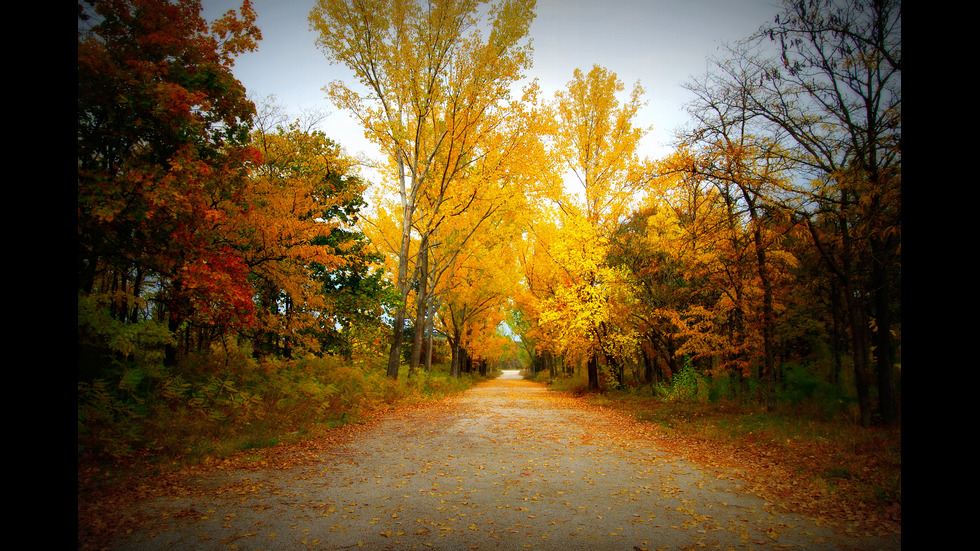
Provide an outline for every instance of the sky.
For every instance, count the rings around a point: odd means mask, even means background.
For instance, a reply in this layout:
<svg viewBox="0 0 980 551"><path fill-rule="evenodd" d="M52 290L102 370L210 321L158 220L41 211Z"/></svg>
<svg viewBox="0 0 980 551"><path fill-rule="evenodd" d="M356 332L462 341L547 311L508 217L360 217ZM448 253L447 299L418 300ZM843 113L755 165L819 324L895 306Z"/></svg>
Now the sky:
<svg viewBox="0 0 980 551"><path fill-rule="evenodd" d="M640 155L655 159L670 153L675 129L688 121L684 106L693 97L681 85L708 70L708 58L722 54L718 47L749 35L780 12L780 0L538 0L535 19L530 29L535 62L527 76L539 79L544 98L551 99L557 90L564 89L577 67L586 72L596 63L616 73L625 86L624 100L637 81L644 88L646 105L637 116L636 125L651 128L641 145ZM252 0L263 37L257 51L239 56L233 71L259 107L271 95L294 118L307 109L327 114L320 129L352 154L378 158L378 150L364 138L361 128L345 113L328 102L322 88L333 80L351 78L347 68L331 65L315 44L316 35L309 30L308 15L315 0ZM203 0L204 17L211 21L228 10L240 7L240 0Z"/></svg>

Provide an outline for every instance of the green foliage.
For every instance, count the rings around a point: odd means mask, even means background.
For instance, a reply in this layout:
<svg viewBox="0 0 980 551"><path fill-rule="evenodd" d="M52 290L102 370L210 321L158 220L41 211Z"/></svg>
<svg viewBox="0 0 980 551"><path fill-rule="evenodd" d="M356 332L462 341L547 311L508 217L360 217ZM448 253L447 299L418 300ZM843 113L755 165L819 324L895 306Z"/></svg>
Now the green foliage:
<svg viewBox="0 0 980 551"><path fill-rule="evenodd" d="M139 453L156 457L191 458L206 455L224 455L243 450L268 446L349 424L362 422L385 410L435 400L463 391L480 380L475 374L456 379L449 376L447 366L439 365L430 373L422 371L414 377L395 381L386 376L382 356L280 358L272 356L256 359L246 339L227 338L212 345L210 351L189 354L176 366L165 366L155 350L161 343L147 338L130 338L124 349L131 352L92 380L78 382L78 457L99 457L119 459ZM80 329L90 336L101 335L101 342L125 342L109 329L130 330L132 324L115 324L96 309L84 308L80 299Z"/></svg>
<svg viewBox="0 0 980 551"><path fill-rule="evenodd" d="M135 420L137 416L133 407L120 400L113 391L112 385L99 378L91 383L79 382L77 389L77 411L78 451L79 455L96 446L105 453L116 457L129 455L133 452L130 443L137 435L139 427Z"/></svg>
<svg viewBox="0 0 980 551"><path fill-rule="evenodd" d="M150 320L146 320L135 323L122 322L110 315L108 307L100 299L79 293L77 298L78 344L80 348L99 350L113 359L108 362L117 366L122 362L128 362L151 370L162 365L166 346L172 344L172 336L165 324ZM90 372L96 372L109 366L101 365L89 369Z"/></svg>
<svg viewBox="0 0 980 551"><path fill-rule="evenodd" d="M737 387L733 383L732 376L726 374L725 376L715 377L707 389L709 402L715 403L725 398L733 397Z"/></svg>
<svg viewBox="0 0 980 551"><path fill-rule="evenodd" d="M560 376L551 381L551 387L557 391L571 392L575 394L583 394L588 392L588 380L586 375L582 373L578 373L565 376ZM538 378L547 378L547 372L540 372Z"/></svg>
<svg viewBox="0 0 980 551"><path fill-rule="evenodd" d="M549 373L544 370L531 374L528 370L522 370L521 374L524 379L529 381L546 383L550 382L549 377Z"/></svg>
<svg viewBox="0 0 980 551"><path fill-rule="evenodd" d="M815 372L807 367L794 363L787 363L782 368L782 381L777 390L776 397L779 402L797 410L806 410L813 415L826 418L830 418L843 411L850 406L853 400L841 393L836 386L825 381Z"/></svg>
<svg viewBox="0 0 980 551"><path fill-rule="evenodd" d="M703 384L702 377L696 370L689 357L686 357L682 368L667 381L658 386L658 393L665 399L669 401L693 401L698 398L699 388Z"/></svg>
<svg viewBox="0 0 980 551"><path fill-rule="evenodd" d="M313 264L314 277L321 282L326 302L334 313L335 327L322 331L320 337L323 350L351 359L355 340L365 341L368 334L378 337L387 330L379 321L385 313L393 309L398 297L397 290L386 280L384 271L375 268L383 261L382 255L371 251L370 240L355 226L366 204L363 198L365 185L357 176L332 172L323 181L322 194L340 199L337 204L322 214L323 219L341 222L328 236L315 239L313 244L329 246L333 254L343 257L346 261L343 266L330 269L318 264Z"/></svg>
<svg viewBox="0 0 980 551"><path fill-rule="evenodd" d="M756 377L743 376L738 373L702 373L690 357L686 357L680 370L666 381L649 385L635 382L617 386L614 380L607 380L603 393L617 400L646 397L679 405L688 403L691 407L714 405L733 405L750 408L774 405L785 413L816 419L831 420L847 414L854 407L855 398L842 392L837 385L828 382L828 377L819 364L806 364L786 363L781 368L781 378L773 391ZM566 374L549 381L548 371L541 371L534 375L524 372L524 377L529 380L548 383L554 390L582 394L587 392L587 381L582 374ZM768 392L775 398L771 401L765 400Z"/></svg>
<svg viewBox="0 0 980 551"><path fill-rule="evenodd" d="M77 300L79 368L77 387L78 399L77 407L78 441L79 452L94 446L104 449L110 454L118 456L131 454L133 442L138 439L139 429L138 419L146 413L148 404L147 399L157 381L166 380L166 370L163 365L165 347L171 343L171 334L165 326L152 320L126 324L110 315L108 307L94 298L79 294ZM165 386L167 392L172 393L181 387L178 382L169 381Z"/></svg>

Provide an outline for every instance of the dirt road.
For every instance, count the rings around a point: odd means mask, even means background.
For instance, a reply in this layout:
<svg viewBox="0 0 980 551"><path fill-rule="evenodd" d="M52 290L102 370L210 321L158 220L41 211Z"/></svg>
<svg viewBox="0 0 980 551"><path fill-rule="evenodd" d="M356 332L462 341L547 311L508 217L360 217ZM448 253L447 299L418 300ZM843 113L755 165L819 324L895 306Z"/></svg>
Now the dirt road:
<svg viewBox="0 0 980 551"><path fill-rule="evenodd" d="M738 491L737 480L728 473L706 469L661 450L654 438L638 439L619 418L507 373L498 380L481 384L444 407L393 415L306 465L285 471L225 472L202 478L196 483L209 491L194 496L160 499L143 505L143 512L156 520L114 548L141 550L175 549L303 550L308 549L469 549L492 550L546 549L577 550L694 549L901 549L900 536L884 539L867 537L846 539L797 515L779 513L758 497Z"/></svg>

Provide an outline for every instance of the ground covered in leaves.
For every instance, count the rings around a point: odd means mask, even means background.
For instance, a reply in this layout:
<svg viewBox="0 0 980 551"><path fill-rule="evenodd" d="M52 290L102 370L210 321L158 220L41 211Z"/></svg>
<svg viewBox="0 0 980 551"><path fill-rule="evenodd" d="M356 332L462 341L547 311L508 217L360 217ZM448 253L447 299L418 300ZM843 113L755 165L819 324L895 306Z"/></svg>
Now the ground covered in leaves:
<svg viewBox="0 0 980 551"><path fill-rule="evenodd" d="M820 421L805 417L788 417L746 409L736 404L703 404L667 403L656 400L617 397L613 399L590 399L593 403L640 421L631 425L636 430L657 435L659 445L705 466L716 466L730 470L751 490L788 510L799 512L857 534L901 534L901 426L863 428L845 421Z"/></svg>
<svg viewBox="0 0 980 551"><path fill-rule="evenodd" d="M754 548L901 549L901 508L848 498L850 477L823 481L797 466L814 460L787 456L787 449L799 455L800 448L727 444L689 436L585 398L547 390L546 386L505 376L435 405L397 410L362 425L346 427L305 443L254 451L165 472L160 466L145 469L143 476L107 476L106 470L93 467L79 471L79 549L516 549L633 549Z"/></svg>

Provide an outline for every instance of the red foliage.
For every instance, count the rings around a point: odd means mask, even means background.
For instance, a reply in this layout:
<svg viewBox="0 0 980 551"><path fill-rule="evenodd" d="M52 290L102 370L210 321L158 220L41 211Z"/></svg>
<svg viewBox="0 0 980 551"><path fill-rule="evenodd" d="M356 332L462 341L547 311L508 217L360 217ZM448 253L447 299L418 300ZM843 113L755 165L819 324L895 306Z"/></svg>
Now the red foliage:
<svg viewBox="0 0 980 551"><path fill-rule="evenodd" d="M228 218L244 210L249 167L261 162L259 153L249 145L248 132L256 109L230 71L236 55L254 49L260 36L251 2L245 0L237 14L232 11L210 25L201 17L199 0L86 0L79 4L78 63L78 228L79 291L86 294L104 291L99 284L135 274L156 279L168 295L162 297L176 321L191 320L196 324L239 327L251 325L254 315L244 261L230 245Z"/></svg>
<svg viewBox="0 0 980 551"><path fill-rule="evenodd" d="M199 323L215 325L232 330L250 327L254 323L255 313L252 287L246 280L248 268L240 256L228 247L205 252L181 268L177 286L188 295L189 314Z"/></svg>

